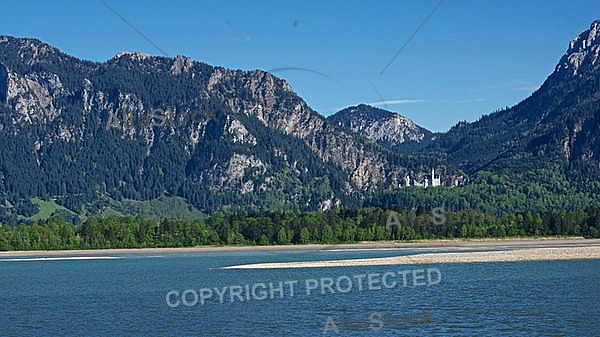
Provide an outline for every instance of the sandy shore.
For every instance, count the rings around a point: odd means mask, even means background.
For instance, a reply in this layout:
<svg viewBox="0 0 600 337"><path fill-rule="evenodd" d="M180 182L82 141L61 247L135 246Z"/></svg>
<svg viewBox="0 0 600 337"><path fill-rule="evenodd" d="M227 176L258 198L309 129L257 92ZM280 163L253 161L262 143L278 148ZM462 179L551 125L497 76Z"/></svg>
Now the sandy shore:
<svg viewBox="0 0 600 337"><path fill-rule="evenodd" d="M224 269L266 269L289 268L312 268L335 267L366 266L399 265L451 264L458 263L512 262L535 261L564 260L579 260L600 259L600 245L585 247L537 248L529 248L500 251L476 252L430 253L407 256L365 259L319 261L311 262L271 263L252 264L232 266L221 268Z"/></svg>
<svg viewBox="0 0 600 337"><path fill-rule="evenodd" d="M514 248L566 247L571 246L575 249L581 246L595 246L600 247L600 239L587 240L582 238L546 238L542 239L505 239L459 240L438 240L406 242L369 242L353 244L318 245L294 245L272 246L231 246L209 247L174 248L115 249L89 250L30 251L16 251L0 252L0 258L6 257L31 256L42 257L65 256L89 256L135 254L157 254L180 253L263 251L287 251L320 250L361 249L373 249L396 248L400 249L411 248L461 248L468 249L489 250L500 247L505 248Z"/></svg>

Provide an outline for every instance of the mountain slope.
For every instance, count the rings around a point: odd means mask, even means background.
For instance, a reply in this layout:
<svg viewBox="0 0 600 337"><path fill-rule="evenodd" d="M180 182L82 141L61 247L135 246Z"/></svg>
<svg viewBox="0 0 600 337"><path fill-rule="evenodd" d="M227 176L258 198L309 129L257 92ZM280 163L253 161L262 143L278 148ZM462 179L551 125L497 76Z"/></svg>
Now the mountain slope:
<svg viewBox="0 0 600 337"><path fill-rule="evenodd" d="M526 99L512 108L490 114L473 123L460 123L441 136L424 151L445 153L451 163L470 173L474 173L480 170L488 170L505 173L526 171L558 164L572 180L600 179L600 136L599 132L600 108L600 21L594 21L590 28L574 39L554 71L539 89Z"/></svg>

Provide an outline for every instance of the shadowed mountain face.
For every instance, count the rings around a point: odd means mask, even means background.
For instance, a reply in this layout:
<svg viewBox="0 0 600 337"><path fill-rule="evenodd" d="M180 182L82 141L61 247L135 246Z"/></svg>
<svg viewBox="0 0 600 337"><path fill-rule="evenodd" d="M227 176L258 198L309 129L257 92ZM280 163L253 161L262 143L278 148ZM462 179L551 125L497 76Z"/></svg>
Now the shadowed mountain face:
<svg viewBox="0 0 600 337"><path fill-rule="evenodd" d="M180 197L203 212L232 209L268 210L277 209L323 209L360 206L366 196L398 189L408 174L417 178L434 168L442 174L442 181L465 181L459 169L469 175L484 171L508 176L524 183L545 181L535 170L558 169L583 190L600 177L600 85L599 81L600 21L595 21L590 29L574 39L554 71L542 86L528 98L512 108L487 115L473 123L460 123L444 134L434 134L397 114L365 105L347 108L326 119L313 111L292 90L289 84L267 72L232 70L208 65L182 56L167 58L138 53L121 53L104 63L81 61L37 40L0 36L0 202L11 207L33 197L54 198L72 210L92 213L102 208L106 200L151 200L163 197Z"/></svg>

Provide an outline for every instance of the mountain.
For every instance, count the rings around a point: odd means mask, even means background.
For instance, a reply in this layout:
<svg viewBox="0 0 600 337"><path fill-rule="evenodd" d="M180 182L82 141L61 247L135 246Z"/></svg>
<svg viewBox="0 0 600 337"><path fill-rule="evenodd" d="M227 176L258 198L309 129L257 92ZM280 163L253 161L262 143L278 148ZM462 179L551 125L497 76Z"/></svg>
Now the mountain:
<svg viewBox="0 0 600 337"><path fill-rule="evenodd" d="M470 175L482 170L506 174L521 173L543 168L559 168L571 182L586 182L600 179L600 46L600 21L594 21L589 29L572 40L565 54L560 60L554 71L537 91L514 107L483 116L478 121L471 123L461 122L422 148L419 153L441 153L448 159L448 163L464 170Z"/></svg>
<svg viewBox="0 0 600 337"><path fill-rule="evenodd" d="M413 153L415 148L420 147L424 144L430 142L432 137L432 133L426 129L419 126L409 119L395 113L363 104L346 108L328 117L327 120L341 126L354 132L393 151L400 153Z"/></svg>
<svg viewBox="0 0 600 337"><path fill-rule="evenodd" d="M589 29L574 39L552 74L536 92L514 107L486 115L472 123L460 122L446 133L434 134L397 114L365 105L350 107L326 118L311 110L286 82L263 70L245 71L212 66L180 55L172 59L134 52L122 52L106 62L82 61L38 40L0 36L0 223L15 224L18 219L26 219L55 202L56 211L65 216L122 213L141 215L160 209L170 216L188 216L232 210L255 211L295 211L376 206L423 210L438 204L457 210L490 205L511 212L541 211L587 207L600 198L600 71L598 62L600 21L595 21ZM437 186L437 174L444 186L464 186L457 188L403 188L407 184L421 186L429 178Z"/></svg>
<svg viewBox="0 0 600 337"><path fill-rule="evenodd" d="M0 212L30 212L30 198L54 199L69 209L83 214L99 212L119 201L181 197L189 202L189 206L207 213L229 209L295 209L306 210L357 205L365 194L396 187L408 172L427 172L436 160L423 163L398 156L327 120L310 109L304 101L293 92L289 84L267 72L232 70L208 65L182 56L167 58L138 53L121 53L104 63L82 61L38 40L1 36L0 41L0 195L12 208L0 207Z"/></svg>
<svg viewBox="0 0 600 337"><path fill-rule="evenodd" d="M453 203L476 207L491 205L498 210L513 212L572 210L584 208L600 200L600 40L600 21L594 21L590 28L573 39L554 70L540 88L516 106L482 116L476 123L459 122L447 132L433 135L430 141L411 144L412 154L432 156L440 159L449 167L456 168L468 178L468 186L448 192L435 192L443 194L442 198L432 192L427 197L404 191L390 191L367 202L370 206L387 207L402 205L413 207ZM342 125L373 140L376 133L365 132L363 125L376 124L373 119L383 124L390 115L376 111L365 114L356 114L357 120L352 119L350 111L345 111ZM401 143L400 147L386 146L392 150L404 154Z"/></svg>

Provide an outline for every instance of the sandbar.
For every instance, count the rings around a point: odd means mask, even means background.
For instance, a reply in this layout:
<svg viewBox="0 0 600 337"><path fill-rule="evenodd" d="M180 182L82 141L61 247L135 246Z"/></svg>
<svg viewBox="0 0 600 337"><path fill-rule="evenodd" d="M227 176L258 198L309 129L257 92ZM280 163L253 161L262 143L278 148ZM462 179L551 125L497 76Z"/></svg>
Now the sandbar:
<svg viewBox="0 0 600 337"><path fill-rule="evenodd" d="M600 259L600 245L590 245L592 246L540 248L523 248L495 251L474 251L442 253L427 253L401 256L378 258L300 262L266 263L239 265L224 267L220 269L252 269L305 268L346 267L369 266L411 265L474 263L505 262L546 261L571 260L585 260Z"/></svg>

